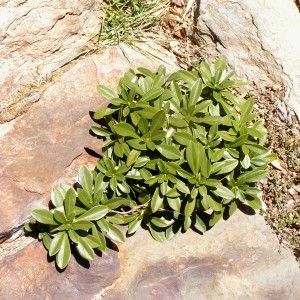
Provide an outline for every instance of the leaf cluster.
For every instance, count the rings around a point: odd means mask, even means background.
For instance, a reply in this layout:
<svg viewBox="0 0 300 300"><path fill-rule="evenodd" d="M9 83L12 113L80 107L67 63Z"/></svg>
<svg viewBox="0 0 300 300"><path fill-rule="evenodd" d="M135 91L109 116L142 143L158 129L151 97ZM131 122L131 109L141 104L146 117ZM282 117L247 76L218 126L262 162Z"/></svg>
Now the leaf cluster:
<svg viewBox="0 0 300 300"><path fill-rule="evenodd" d="M66 186L57 187L52 193L52 202L55 208L51 210L36 210L31 214L40 223L49 226L39 234L51 256L56 255L57 265L62 269L68 264L70 257L70 246L74 246L80 255L90 261L94 256L94 249L105 250L105 237L117 242L124 242L124 236L116 225L127 225L127 235L132 235L141 226L148 229L155 240L162 241L169 240L190 228L202 233L217 223L222 217L231 216L242 202L254 209L260 209L262 205L261 192L254 184L265 178L267 165L274 157L264 145L267 133L262 123L253 112L254 100L236 95L231 89L246 83L232 79L234 72L226 72L226 61L220 57L211 67L204 60L200 65L199 71L190 71L180 70L168 76L164 67L160 66L156 72L140 67L137 73L132 70L127 71L120 81L116 93L108 87L98 85L98 92L109 100L109 106L95 112L93 118L99 124L91 127L93 133L103 139L103 157L92 172L84 165L79 171L79 180L80 186L77 190Z"/></svg>

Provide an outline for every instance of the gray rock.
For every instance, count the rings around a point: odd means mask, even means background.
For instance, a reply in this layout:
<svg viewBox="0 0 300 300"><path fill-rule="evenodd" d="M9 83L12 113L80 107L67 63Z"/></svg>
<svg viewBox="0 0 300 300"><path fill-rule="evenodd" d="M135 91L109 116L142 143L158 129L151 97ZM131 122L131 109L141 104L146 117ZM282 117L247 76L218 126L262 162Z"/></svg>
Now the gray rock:
<svg viewBox="0 0 300 300"><path fill-rule="evenodd" d="M101 291L93 300L105 299L132 300L168 299L172 300L217 299L296 299L300 294L300 271L298 265L289 251L285 249L280 249L277 239L261 215L247 215L237 211L229 220L220 222L211 230L201 235L190 231L169 242L159 243L153 240L148 232L141 229L121 246L119 255L122 268L122 275L115 285Z"/></svg>
<svg viewBox="0 0 300 300"><path fill-rule="evenodd" d="M146 66L153 70L161 63L150 60L132 49L124 47L130 62L118 47L106 51L100 55L93 55L81 60L67 72L61 76L60 80L47 88L38 102L34 104L28 112L12 122L0 125L0 171L0 215L6 216L0 218L0 240L6 238L28 218L32 209L48 205L50 190L53 185L65 182L74 183L79 166L90 161L93 168L97 159L85 154L87 148L99 154L101 150L101 140L89 135L89 129L94 123L88 113L94 111L106 105L105 99L98 94L96 88L99 83L116 88L120 78L130 67Z"/></svg>
<svg viewBox="0 0 300 300"><path fill-rule="evenodd" d="M202 32L209 33L202 37L208 40L208 36L210 36L210 42L214 41L217 51L227 59L230 67L236 70L238 77L246 77L249 81L254 82L258 85L283 84L286 90L285 99L300 118L300 45L297 41L296 37L300 36L300 15L296 6L292 1L270 0L259 0L255 1L239 0L224 1L220 0L214 1L200 1L198 24Z"/></svg>
<svg viewBox="0 0 300 300"><path fill-rule="evenodd" d="M73 256L67 268L63 273L58 272L55 267L53 260L48 258L42 244L35 241L21 251L1 259L0 298L4 300L16 299L21 300L25 299L32 300L46 299L53 300L69 299L80 300L90 300L96 292L113 284L116 279L120 276L120 266L117 252L109 249L100 256L95 258L91 263L80 261L76 261Z"/></svg>
<svg viewBox="0 0 300 300"><path fill-rule="evenodd" d="M85 49L88 41L99 32L99 25L100 21L96 7L96 1L92 0L78 1L69 0L63 1L58 0L50 1L41 1L32 0L28 1L1 1L0 8L0 54L1 60L0 65L1 69L0 80L0 123L10 120L28 110L31 104L38 99L32 99L24 104L24 98L30 99L34 94L37 88L45 81L47 81L53 72L74 59Z"/></svg>

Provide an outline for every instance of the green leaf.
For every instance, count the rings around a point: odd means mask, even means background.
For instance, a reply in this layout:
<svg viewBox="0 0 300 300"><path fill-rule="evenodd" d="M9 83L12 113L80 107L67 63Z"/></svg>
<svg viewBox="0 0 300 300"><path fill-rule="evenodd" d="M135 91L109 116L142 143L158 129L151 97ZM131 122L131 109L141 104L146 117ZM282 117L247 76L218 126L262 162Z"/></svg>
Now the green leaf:
<svg viewBox="0 0 300 300"><path fill-rule="evenodd" d="M256 196L255 197L254 195L252 200L247 199L247 202L251 208L256 209L261 209L262 207L262 202L260 198Z"/></svg>
<svg viewBox="0 0 300 300"><path fill-rule="evenodd" d="M119 207L126 206L132 208L136 205L135 201L128 199L120 197L114 197L116 198L109 199L105 204L105 205L109 210L116 209L121 208Z"/></svg>
<svg viewBox="0 0 300 300"><path fill-rule="evenodd" d="M67 192L65 197L64 206L66 217L68 221L70 217L74 210L76 201L76 191L72 188L70 188ZM72 221L71 219L70 221Z"/></svg>
<svg viewBox="0 0 300 300"><path fill-rule="evenodd" d="M108 231L106 233L110 239L116 242L121 243L125 242L125 238L122 232L116 227L109 223L108 224Z"/></svg>
<svg viewBox="0 0 300 300"><path fill-rule="evenodd" d="M90 196L86 191L80 188L78 188L77 191L79 201L87 208L90 208L92 202L92 198Z"/></svg>
<svg viewBox="0 0 300 300"><path fill-rule="evenodd" d="M139 139L141 138L137 135L133 126L129 124L122 122L119 123L115 125L114 124L114 128L118 135L126 137L130 137Z"/></svg>
<svg viewBox="0 0 300 300"><path fill-rule="evenodd" d="M53 256L58 253L58 252L61 248L63 244L64 239L67 234L66 232L58 232L54 237L51 242L51 244L49 250L49 255L52 256Z"/></svg>
<svg viewBox="0 0 300 300"><path fill-rule="evenodd" d="M179 212L181 207L181 201L179 197L173 198L168 197L167 200L168 203L171 208L176 211Z"/></svg>
<svg viewBox="0 0 300 300"><path fill-rule="evenodd" d="M241 108L241 116L240 123L244 123L245 122L247 117L249 116L252 111L254 104L254 100L251 96L251 98L246 99L242 107Z"/></svg>
<svg viewBox="0 0 300 300"><path fill-rule="evenodd" d="M103 96L107 98L108 99L118 98L118 97L112 90L107 87L103 85L98 85L97 88L98 93Z"/></svg>
<svg viewBox="0 0 300 300"><path fill-rule="evenodd" d="M157 211L158 209L162 208L163 204L163 197L160 197L159 189L157 187L152 197L151 202L151 209L153 213Z"/></svg>
<svg viewBox="0 0 300 300"><path fill-rule="evenodd" d="M150 223L149 223L148 227L151 234L153 238L157 241L162 242L166 241L166 239L164 231L163 232L161 228L158 228Z"/></svg>
<svg viewBox="0 0 300 300"><path fill-rule="evenodd" d="M218 202L211 197L209 196L207 196L206 199L209 206L209 207L215 211L222 211L223 207L221 203L219 202Z"/></svg>
<svg viewBox="0 0 300 300"><path fill-rule="evenodd" d="M199 231L203 233L206 231L206 226L205 224L200 217L196 214L195 214L193 218L193 221L195 222L192 222L193 226Z"/></svg>
<svg viewBox="0 0 300 300"><path fill-rule="evenodd" d="M97 249L101 251L105 251L106 247L106 240L104 236L101 231L97 230L96 226L93 226L92 229L92 233L93 237L97 239L99 243L100 246Z"/></svg>
<svg viewBox="0 0 300 300"><path fill-rule="evenodd" d="M93 117L95 120L99 120L105 117L106 116L111 115L116 111L119 109L104 108L99 110L94 113Z"/></svg>
<svg viewBox="0 0 300 300"><path fill-rule="evenodd" d="M74 220L76 221L71 224L73 225L71 225L73 229L78 230L88 231L91 227L92 229L93 223L91 221L85 220Z"/></svg>
<svg viewBox="0 0 300 300"><path fill-rule="evenodd" d="M189 133L185 132L175 132L172 136L175 140L178 143L184 146L187 146L192 142L196 143L197 142L196 138Z"/></svg>
<svg viewBox="0 0 300 300"><path fill-rule="evenodd" d="M212 164L211 170L211 174L215 173L220 174L230 173L230 172L236 168L238 164L238 160L234 159L229 159L219 162L215 162L217 163Z"/></svg>
<svg viewBox="0 0 300 300"><path fill-rule="evenodd" d="M46 209L36 209L31 212L31 214L39 223L53 225L58 225L58 223L54 220L53 213Z"/></svg>
<svg viewBox="0 0 300 300"><path fill-rule="evenodd" d="M248 139L248 134L244 134L234 140L233 143L226 145L227 147L236 148L244 144L245 144Z"/></svg>
<svg viewBox="0 0 300 300"><path fill-rule="evenodd" d="M186 218L191 216L193 213L195 208L196 200L197 199L193 198L188 200L185 206L184 213Z"/></svg>
<svg viewBox="0 0 300 300"><path fill-rule="evenodd" d="M220 198L231 200L235 198L235 194L229 189L225 187L222 185L218 185L216 190L212 192L218 196L222 197Z"/></svg>
<svg viewBox="0 0 300 300"><path fill-rule="evenodd" d="M78 177L79 182L83 189L87 192L90 197L92 192L93 186L93 177L92 173L88 168L88 167L84 165L79 168Z"/></svg>
<svg viewBox="0 0 300 300"><path fill-rule="evenodd" d="M150 127L150 129L151 132L154 132L158 130L162 127L164 123L166 118L166 114L165 114L164 110L162 110L158 112L153 116Z"/></svg>
<svg viewBox="0 0 300 300"><path fill-rule="evenodd" d="M55 205L53 206L58 207L63 206L63 203L65 198L66 192L72 187L68 185L62 184L62 185L53 189L52 188L51 195L51 202Z"/></svg>
<svg viewBox="0 0 300 300"><path fill-rule="evenodd" d="M179 150L175 147L171 145L163 144L161 144L156 146L156 149L165 157L172 160L176 160L181 158L181 154Z"/></svg>
<svg viewBox="0 0 300 300"><path fill-rule="evenodd" d="M220 220L222 216L222 212L216 212L215 210L211 216L210 220L209 221L209 226L212 227Z"/></svg>
<svg viewBox="0 0 300 300"><path fill-rule="evenodd" d="M142 221L142 219L139 219L138 217L130 223L128 225L128 232L126 233L131 234L135 233L140 226Z"/></svg>
<svg viewBox="0 0 300 300"><path fill-rule="evenodd" d="M237 202L236 201L232 201L229 205L229 216L233 216L231 215L236 211L237 207Z"/></svg>
<svg viewBox="0 0 300 300"><path fill-rule="evenodd" d="M190 190L189 189L184 182L178 179L177 180L175 185L176 189L177 189L181 192L185 194L190 194Z"/></svg>
<svg viewBox="0 0 300 300"><path fill-rule="evenodd" d="M196 143L190 142L186 149L186 158L189 165L194 175L198 174L200 170L201 164L200 156L201 146L199 143Z"/></svg>
<svg viewBox="0 0 300 300"><path fill-rule="evenodd" d="M131 150L127 157L126 163L126 167L127 165L128 167L134 164L138 159L141 152L134 149L132 150Z"/></svg>
<svg viewBox="0 0 300 300"><path fill-rule="evenodd" d="M108 213L108 209L107 206L103 205L97 205L88 210L88 211L77 218L74 223L75 223L80 220L95 221L96 221L102 218Z"/></svg>
<svg viewBox="0 0 300 300"><path fill-rule="evenodd" d="M146 102L157 98L162 95L162 94L164 91L164 89L160 87L158 88L156 88L152 89L144 95L143 96L139 101L142 102Z"/></svg>
<svg viewBox="0 0 300 300"><path fill-rule="evenodd" d="M157 218L159 217L152 217L150 220L151 223L155 226L161 228L165 228L173 224L174 223L174 219L168 220L163 217Z"/></svg>
<svg viewBox="0 0 300 300"><path fill-rule="evenodd" d="M61 224L66 224L67 222L66 216L64 212L56 210L54 210L53 216L56 221Z"/></svg>
<svg viewBox="0 0 300 300"><path fill-rule="evenodd" d="M108 137L111 135L112 135L112 133L97 126L91 126L91 129L93 133L99 136Z"/></svg>
<svg viewBox="0 0 300 300"><path fill-rule="evenodd" d="M71 250L68 235L64 233L63 238L61 243L61 247L59 251L56 256L56 262L57 266L61 269L65 269L67 266L70 260L71 256Z"/></svg>
<svg viewBox="0 0 300 300"><path fill-rule="evenodd" d="M239 184L240 182L253 183L258 182L266 177L267 173L265 170L258 170L257 169L250 171L246 172L238 177L238 179L237 183Z"/></svg>
<svg viewBox="0 0 300 300"><path fill-rule="evenodd" d="M168 77L167 81L178 81L182 80L187 83L191 84L195 84L193 83L199 78L195 74L190 71L182 70L180 70L172 74Z"/></svg>
<svg viewBox="0 0 300 300"><path fill-rule="evenodd" d="M223 156L225 151L225 148L220 148L222 149L215 149L213 154L211 158L211 162L216 162L220 160Z"/></svg>
<svg viewBox="0 0 300 300"><path fill-rule="evenodd" d="M193 107L197 104L200 99L200 98L202 91L202 81L199 77L192 86L191 89L190 97L189 102L189 107Z"/></svg>
<svg viewBox="0 0 300 300"><path fill-rule="evenodd" d="M83 257L85 259L90 261L94 259L95 255L95 254L92 247L87 241L80 237L77 246L76 244L76 248L81 257Z"/></svg>

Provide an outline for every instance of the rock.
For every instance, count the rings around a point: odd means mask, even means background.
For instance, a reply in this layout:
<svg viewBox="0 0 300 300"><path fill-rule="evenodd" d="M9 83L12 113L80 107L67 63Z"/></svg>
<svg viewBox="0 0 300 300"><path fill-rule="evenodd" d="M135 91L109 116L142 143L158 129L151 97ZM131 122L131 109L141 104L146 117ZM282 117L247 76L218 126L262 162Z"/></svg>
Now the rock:
<svg viewBox="0 0 300 300"><path fill-rule="evenodd" d="M31 210L48 204L51 187L64 182L71 184L75 182L78 169L83 164L89 162L92 169L101 152L101 141L89 134L89 128L94 123L88 114L106 105L105 99L98 94L96 88L99 83L115 88L121 76L131 67L144 66L154 70L160 63L151 60L124 46L129 58L133 58L130 63L119 48L115 48L98 55L93 55L81 60L67 72L61 76L60 80L47 88L38 102L34 104L28 112L17 119L5 124L0 125L0 141L1 145L0 154L0 188L0 215L6 216L0 219L0 237L6 238L28 219ZM98 154L94 158L85 152L92 153Z"/></svg>
<svg viewBox="0 0 300 300"><path fill-rule="evenodd" d="M22 250L1 260L0 296L1 300L20 299L18 300L26 299L30 300L47 299L51 300L70 299L90 300L99 290L107 287L114 283L120 276L120 267L117 252L109 249L100 256L95 258L91 263L79 261L79 263L72 257L69 265L63 273L57 271L51 258L47 260L47 254L42 244L35 241Z"/></svg>
<svg viewBox="0 0 300 300"><path fill-rule="evenodd" d="M41 1L32 0L28 1L2 1L0 8L0 55L1 59L0 90L0 123L10 120L28 110L31 105L39 99L40 94L35 91L44 82L50 79L52 73L78 56L86 49L88 41L99 32L100 20L99 13L96 9L97 1L93 0L77 1L70 0L62 1L58 0L50 1Z"/></svg>
<svg viewBox="0 0 300 300"><path fill-rule="evenodd" d="M102 290L98 295L94 296L93 300L106 299L122 300L137 299L142 299L146 300L155 299L177 300L182 299L190 300L199 299L296 299L300 293L300 270L291 253L285 249L279 249L278 241L271 231L270 227L266 225L263 217L257 214L250 216L237 211L229 220L220 222L211 230L201 235L190 231L169 242L159 243L152 239L148 232L141 229L132 237L128 238L124 244L120 246L119 256L122 268L122 275L116 284Z"/></svg>
<svg viewBox="0 0 300 300"><path fill-rule="evenodd" d="M227 1L220 0L216 1L206 1L200 1L199 10L195 13L199 15L198 22L198 27L201 28L201 32L207 32L202 37L211 43L213 41L218 52L226 58L231 68L235 69L239 78L244 77L260 86L262 85L283 84L286 90L285 99L300 118L300 58L299 54L300 50L300 44L295 41L295 37L300 36L300 15L293 1L284 2L280 0L267 0L249 1L245 0ZM263 11L268 13L260 13Z"/></svg>

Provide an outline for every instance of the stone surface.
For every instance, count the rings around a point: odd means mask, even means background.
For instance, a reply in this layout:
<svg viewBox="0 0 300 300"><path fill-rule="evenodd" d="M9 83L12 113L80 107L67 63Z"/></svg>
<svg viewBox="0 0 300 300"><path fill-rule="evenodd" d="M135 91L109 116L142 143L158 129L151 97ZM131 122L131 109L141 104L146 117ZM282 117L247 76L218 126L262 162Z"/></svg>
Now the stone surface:
<svg viewBox="0 0 300 300"><path fill-rule="evenodd" d="M79 166L91 160L91 166L95 165L97 158L86 154L86 151L93 150L96 154L101 152L101 141L89 134L89 129L93 122L88 114L98 109L107 103L96 91L96 86L100 83L115 88L121 76L131 67L144 66L154 70L161 63L153 61L134 51L129 48L124 48L130 61L124 56L119 48L113 48L99 55L93 55L81 60L68 71L61 76L60 80L47 88L38 102L33 105L28 112L17 119L5 124L0 125L0 141L1 145L0 152L0 215L5 216L0 218L0 240L6 238L27 219L32 209L42 206L46 206L49 200L50 188L54 185L65 182L74 182Z"/></svg>
<svg viewBox="0 0 300 300"><path fill-rule="evenodd" d="M262 216L258 215L249 216L238 211L228 220L220 222L211 230L202 235L190 231L174 240L164 243L159 243L153 240L147 231L139 230L133 237L129 238L120 247L119 258L120 256L122 275L113 286L102 290L93 300L102 299L126 300L137 299L151 300L158 299L175 300L216 299L296 299L300 294L300 270L291 253L284 249L279 253L278 241L266 224Z"/></svg>
<svg viewBox="0 0 300 300"><path fill-rule="evenodd" d="M51 264L47 260L47 254L42 244L35 241L24 249L14 254L8 256L2 259L0 270L1 274L0 281L0 298L4 300L19 299L37 300L44 299L52 300L71 299L90 300L96 292L111 285L120 275L120 267L117 252L109 249L99 257L97 257L90 263L85 262L80 264L72 257L69 265L63 273L57 271L53 262L50 258Z"/></svg>
<svg viewBox="0 0 300 300"><path fill-rule="evenodd" d="M294 1L268 0L259 0L255 1L241 0L221 0L213 1L201 0L199 6L199 12L198 25L202 33L202 37L211 43L212 41L218 52L226 58L231 68L235 69L239 77L246 77L249 81L253 81L258 85L279 84L283 84L286 90L285 100L293 107L300 119L300 44L297 39L300 34L300 15Z"/></svg>
<svg viewBox="0 0 300 300"><path fill-rule="evenodd" d="M39 99L40 95L36 90L43 82L49 80L53 72L78 56L86 49L87 42L99 32L100 21L96 7L98 1L92 0L77 1L71 0L60 1L62 0L44 1L31 0L27 1L0 1L0 65L1 69L0 80L0 123L10 120L21 114L29 108L31 104Z"/></svg>

